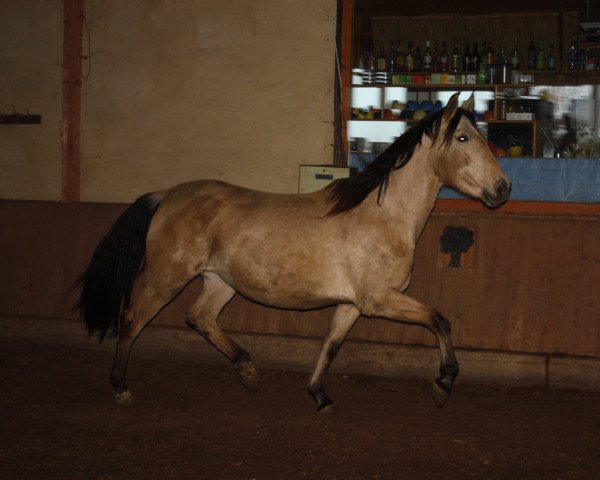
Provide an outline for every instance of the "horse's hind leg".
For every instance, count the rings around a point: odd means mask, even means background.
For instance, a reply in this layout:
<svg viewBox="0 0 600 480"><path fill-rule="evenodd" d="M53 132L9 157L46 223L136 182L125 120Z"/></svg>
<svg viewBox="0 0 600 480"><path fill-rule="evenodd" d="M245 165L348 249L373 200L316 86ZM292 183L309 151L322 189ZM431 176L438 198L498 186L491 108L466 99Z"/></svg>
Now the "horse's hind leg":
<svg viewBox="0 0 600 480"><path fill-rule="evenodd" d="M317 403L317 411L322 412L334 403L325 395L324 385L329 367L350 330L358 318L360 313L354 305L346 304L342 304L337 307L330 325L329 331L324 340L318 361L314 371L310 379L308 387L309 394L314 398Z"/></svg>
<svg viewBox="0 0 600 480"><path fill-rule="evenodd" d="M181 289L186 282L182 282L175 287L164 285L158 285L156 281L149 285L150 276L145 273L140 290L135 294L130 306L122 315L117 345L109 381L116 391L116 401L121 404L129 404L133 402L133 398L128 389L126 381L126 371L132 345L146 325L153 319L163 306L171 300Z"/></svg>
<svg viewBox="0 0 600 480"><path fill-rule="evenodd" d="M217 323L218 315L235 294L235 290L227 284L217 275L213 273L207 273L203 275L204 284L202 292L192 307L186 314L186 324L202 336L214 347L223 354L232 362L242 384L251 391L256 392L258 384L256 371L250 360L250 355L222 331Z"/></svg>

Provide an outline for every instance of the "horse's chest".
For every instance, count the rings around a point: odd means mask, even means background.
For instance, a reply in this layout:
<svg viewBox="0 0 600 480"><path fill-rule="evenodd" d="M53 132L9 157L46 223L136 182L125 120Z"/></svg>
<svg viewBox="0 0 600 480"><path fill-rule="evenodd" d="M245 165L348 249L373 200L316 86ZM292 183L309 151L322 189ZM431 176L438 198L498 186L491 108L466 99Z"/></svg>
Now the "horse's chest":
<svg viewBox="0 0 600 480"><path fill-rule="evenodd" d="M378 248L373 250L368 256L361 269L361 274L362 280L372 284L376 283L390 286L403 291L408 285L413 264L414 258L414 249L406 245L399 245L386 248Z"/></svg>

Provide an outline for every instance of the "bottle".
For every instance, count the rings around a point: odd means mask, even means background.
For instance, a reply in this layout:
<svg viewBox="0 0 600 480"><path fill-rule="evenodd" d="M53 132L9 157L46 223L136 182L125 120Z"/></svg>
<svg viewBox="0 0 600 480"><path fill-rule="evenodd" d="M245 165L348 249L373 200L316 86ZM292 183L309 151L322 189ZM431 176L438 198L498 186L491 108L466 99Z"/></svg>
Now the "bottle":
<svg viewBox="0 0 600 480"><path fill-rule="evenodd" d="M520 54L518 48L517 40L515 37L514 46L511 55L511 63L513 70L518 70L520 66Z"/></svg>
<svg viewBox="0 0 600 480"><path fill-rule="evenodd" d="M544 70L546 63L545 53L544 50L543 39L539 39L539 46L537 50L536 61L535 66L536 70Z"/></svg>
<svg viewBox="0 0 600 480"><path fill-rule="evenodd" d="M450 71L452 74L456 74L459 72L460 68L460 56L458 46L458 41L455 37L453 44L450 67Z"/></svg>
<svg viewBox="0 0 600 480"><path fill-rule="evenodd" d="M376 64L376 60L374 55L372 51L367 51L365 55L365 59L364 64L367 71L374 72L375 70Z"/></svg>
<svg viewBox="0 0 600 480"><path fill-rule="evenodd" d="M400 40L397 42L396 55L395 64L395 68L396 72L400 72L404 71L404 66L405 56L402 45L402 43Z"/></svg>
<svg viewBox="0 0 600 480"><path fill-rule="evenodd" d="M499 63L503 65L509 64L508 58L505 48L501 47L500 50L500 61Z"/></svg>
<svg viewBox="0 0 600 480"><path fill-rule="evenodd" d="M491 41L488 42L488 47L485 56L485 64L488 65L493 65L494 63L494 52Z"/></svg>
<svg viewBox="0 0 600 480"><path fill-rule="evenodd" d="M550 138L546 138L546 139L543 145L543 152L542 154L544 158L552 158L554 155L554 147L553 143Z"/></svg>
<svg viewBox="0 0 600 480"><path fill-rule="evenodd" d="M471 71L471 56L469 50L469 44L467 41L465 44L465 48L463 56L462 64L463 72L467 73L467 72Z"/></svg>
<svg viewBox="0 0 600 480"><path fill-rule="evenodd" d="M386 72L387 70L387 57L384 51L383 47L382 47L377 57L376 62L376 70L382 72Z"/></svg>
<svg viewBox="0 0 600 480"><path fill-rule="evenodd" d="M471 58L470 64L471 68L471 71L476 72L479 70L479 58L478 43L474 41L473 48L473 52Z"/></svg>
<svg viewBox="0 0 600 480"><path fill-rule="evenodd" d="M425 50L423 58L423 71L427 72L431 72L432 70L432 55L430 46L430 42L428 39L426 42Z"/></svg>
<svg viewBox="0 0 600 480"><path fill-rule="evenodd" d="M499 110L498 119L501 120L506 120L506 115L508 106L508 102L507 99L503 98L498 101L498 106Z"/></svg>
<svg viewBox="0 0 600 480"><path fill-rule="evenodd" d="M448 70L448 59L447 46L445 40L442 44L442 50L439 59L439 67L441 72L447 72Z"/></svg>
<svg viewBox="0 0 600 480"><path fill-rule="evenodd" d="M423 69L423 58L421 52L420 46L416 46L416 51L414 65L414 70L417 72L421 72Z"/></svg>
<svg viewBox="0 0 600 480"><path fill-rule="evenodd" d="M395 43L391 41L391 44L388 56L387 65L387 70L391 75L395 70L395 66L396 50Z"/></svg>
<svg viewBox="0 0 600 480"><path fill-rule="evenodd" d="M554 45L550 44L548 57L547 60L547 69L550 70L556 70L557 66L557 62L554 49Z"/></svg>
<svg viewBox="0 0 600 480"><path fill-rule="evenodd" d="M575 70L577 67L578 50L576 41L576 37L573 35L571 43L568 54L568 66L569 70Z"/></svg>
<svg viewBox="0 0 600 480"><path fill-rule="evenodd" d="M408 41L408 48L404 63L405 67L405 71L409 72L413 72L415 68L415 55L413 47L412 41Z"/></svg>
<svg viewBox="0 0 600 480"><path fill-rule="evenodd" d="M580 49L579 48L578 53L577 69L582 70L584 70L587 63L587 59L589 51L586 49Z"/></svg>
<svg viewBox="0 0 600 480"><path fill-rule="evenodd" d="M438 42L434 42L434 49L432 55L432 71L435 72L440 72L439 59Z"/></svg>
<svg viewBox="0 0 600 480"><path fill-rule="evenodd" d="M479 67L479 70L477 74L476 81L477 84L483 84L487 83L487 69L485 64L481 63Z"/></svg>
<svg viewBox="0 0 600 480"><path fill-rule="evenodd" d="M485 65L486 61L486 54L487 48L486 50L487 43L486 41L482 41L481 44L481 48L479 61L479 65Z"/></svg>
<svg viewBox="0 0 600 480"><path fill-rule="evenodd" d="M528 49L527 69L531 70L535 69L536 61L537 54L534 39L534 35L532 32L530 35L530 43Z"/></svg>

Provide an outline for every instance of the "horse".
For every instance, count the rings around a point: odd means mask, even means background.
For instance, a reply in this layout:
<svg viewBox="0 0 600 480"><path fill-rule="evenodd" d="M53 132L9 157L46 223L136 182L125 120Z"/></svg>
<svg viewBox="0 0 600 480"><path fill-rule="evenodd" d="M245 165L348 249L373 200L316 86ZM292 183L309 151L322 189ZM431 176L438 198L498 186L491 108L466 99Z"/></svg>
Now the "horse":
<svg viewBox="0 0 600 480"><path fill-rule="evenodd" d="M358 174L332 182L320 191L304 194L281 194L256 191L210 179L183 183L166 190L142 195L124 211L95 249L89 265L76 284L82 289L76 306L90 335L118 337L110 378L118 403L131 403L133 399L125 379L131 346L146 325L193 279L200 278L203 290L185 314L185 323L230 360L242 384L251 391L257 391L257 373L248 352L226 335L218 325L219 314L236 293L257 303L284 309L305 310L336 306L315 367L308 383L308 392L316 402L319 413L334 404L324 391L328 368L360 315L427 327L437 338L441 357L439 375L433 382L431 393L436 406L444 406L459 370L451 342L451 324L437 309L417 301L404 293L409 284L417 241L427 221L441 186L446 184L494 208L507 200L512 184L497 162L475 122L473 95L460 106L456 92L443 109L412 126Z"/></svg>

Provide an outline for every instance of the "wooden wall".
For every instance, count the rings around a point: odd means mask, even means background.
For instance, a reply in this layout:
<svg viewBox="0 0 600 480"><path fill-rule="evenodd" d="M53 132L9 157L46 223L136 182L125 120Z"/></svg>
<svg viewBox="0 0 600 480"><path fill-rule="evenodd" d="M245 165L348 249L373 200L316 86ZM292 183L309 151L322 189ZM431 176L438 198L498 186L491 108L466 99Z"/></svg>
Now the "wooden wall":
<svg viewBox="0 0 600 480"><path fill-rule="evenodd" d="M600 218L596 216L554 216L510 214L498 212L458 213L439 209L434 211L418 245L413 278L408 292L416 298L440 308L452 322L454 344L458 347L487 350L600 357L600 250ZM69 287L85 267L96 244L125 206L121 204L100 204L90 203L68 204L26 201L0 201L0 266L0 317L77 318L70 310L75 298L68 294ZM222 325L230 331L318 337L326 332L332 308L309 312L285 311L263 307L236 296L223 312ZM350 335L352 339L413 345L436 345L433 336L425 329L397 324L378 319L361 319ZM447 260L439 251L439 238L446 225L467 226L475 231L475 244L468 253L469 268L442 267ZM198 285L192 283L187 290L160 314L155 324L183 327L183 311L190 305L198 291Z"/></svg>

